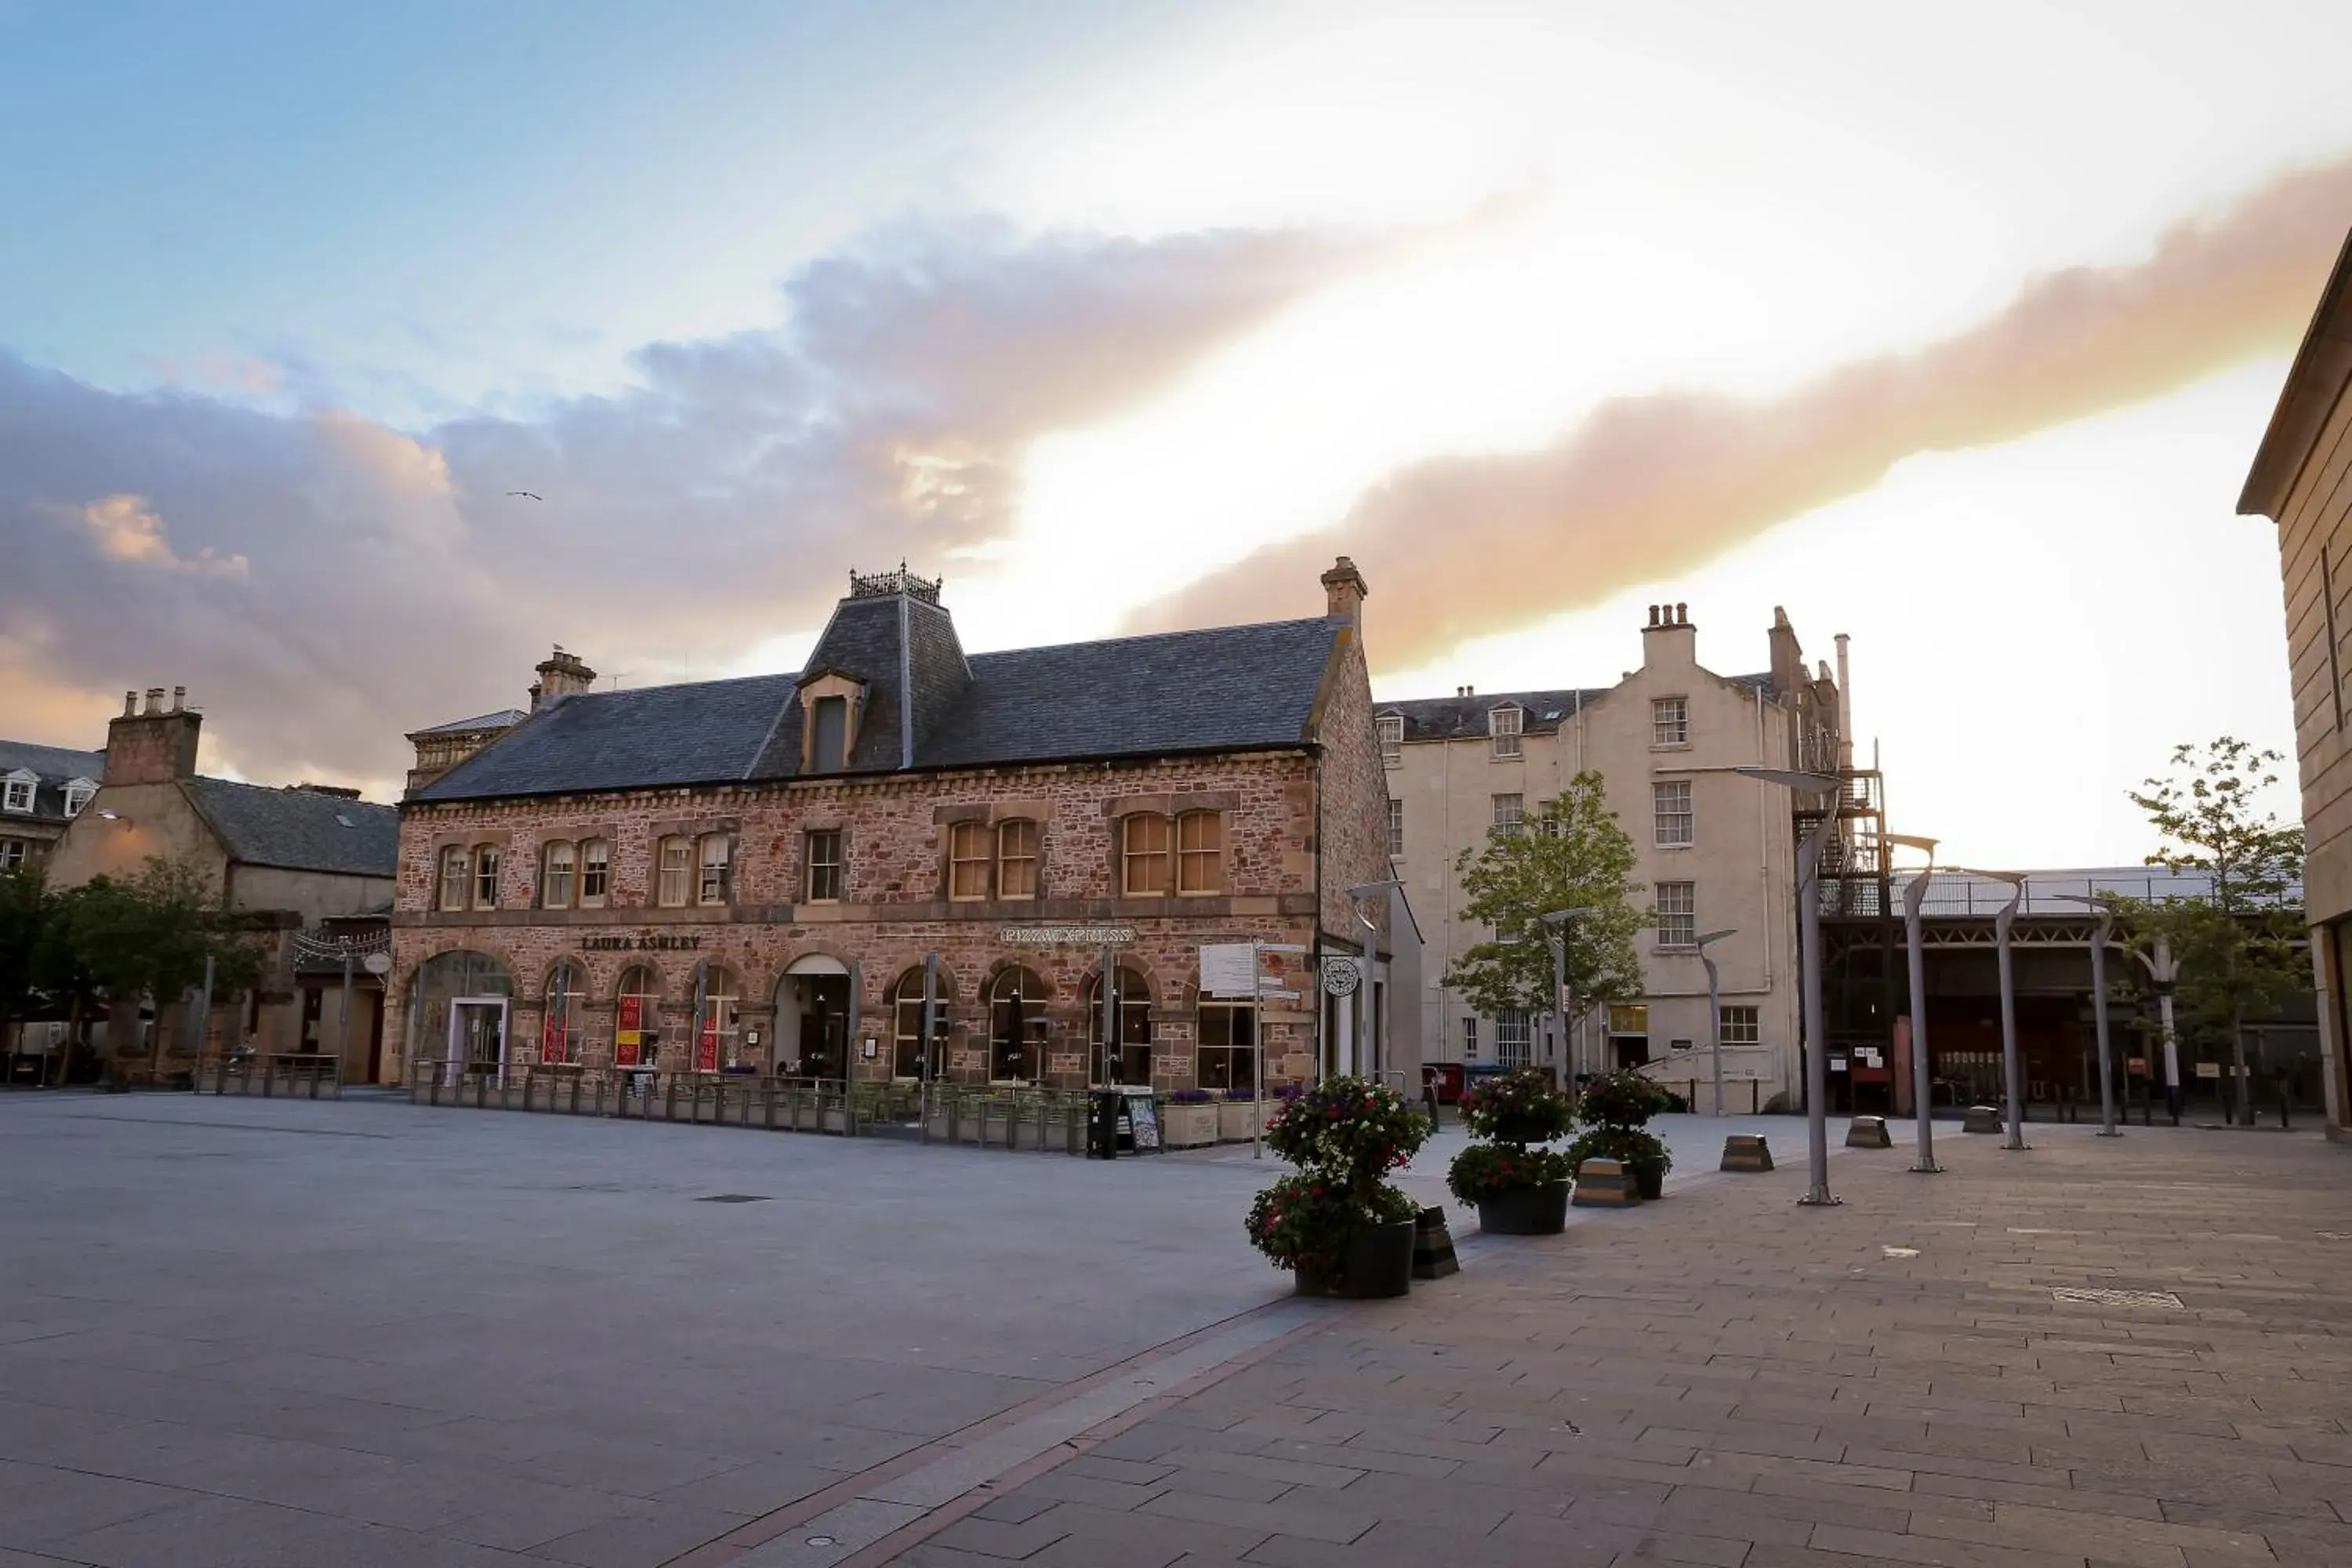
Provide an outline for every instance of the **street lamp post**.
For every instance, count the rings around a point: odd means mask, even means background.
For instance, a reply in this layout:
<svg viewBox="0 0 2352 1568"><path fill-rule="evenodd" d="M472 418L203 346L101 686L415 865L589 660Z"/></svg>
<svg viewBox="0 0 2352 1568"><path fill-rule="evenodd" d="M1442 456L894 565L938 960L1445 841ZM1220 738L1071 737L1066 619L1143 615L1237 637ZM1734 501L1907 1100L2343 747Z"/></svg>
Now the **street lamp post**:
<svg viewBox="0 0 2352 1568"><path fill-rule="evenodd" d="M1997 963L2003 1051L2004 1085L2008 1130L2003 1147L2010 1150L2027 1150L2022 1132L2022 1106L2021 1073L2015 1016L2015 997L2011 942L2013 921L2027 886L2024 876L2013 875L2004 878L2012 884L2011 897L1996 916Z"/></svg>
<svg viewBox="0 0 2352 1568"><path fill-rule="evenodd" d="M1709 944L1738 933L1735 927L1696 935L1695 942L1707 981L1710 1013L1710 1038L1713 1098L1713 1115L1719 1120L1724 1114L1724 1085L1722 1054L1720 990L1717 965L1706 951Z"/></svg>
<svg viewBox="0 0 2352 1568"><path fill-rule="evenodd" d="M1799 847L1797 875L1799 901L1810 1177L1809 1191L1798 1201L1808 1207L1837 1205L1828 1187L1826 1048L1819 915L1818 871L1821 856L1839 820L1834 803ZM1801 794L1836 795L1843 789L1843 779L1829 774L1742 764L1731 771Z"/></svg>
<svg viewBox="0 0 2352 1568"><path fill-rule="evenodd" d="M2158 992L2161 1040L2168 1111L2173 1125L2179 1126L2183 1107L2174 1017L2174 995L2179 975L2179 964L2166 940L2158 938L2152 952L2142 952L2137 953Z"/></svg>
<svg viewBox="0 0 2352 1568"><path fill-rule="evenodd" d="M1906 888L1905 900L1913 1089L1917 1154L1911 1171L1916 1173L1940 1173L1933 1151L1931 1069L1925 1019L1926 992L1923 940L1923 905L1930 885L1937 839L1923 837L1887 834L1888 843L1923 850L1928 861Z"/></svg>
<svg viewBox="0 0 2352 1568"><path fill-rule="evenodd" d="M1571 1093L1575 1091L1577 1066L1573 1045L1569 1037L1572 1009L1567 975L1565 943L1569 921L1601 912L1594 907L1582 907L1549 912L1540 917L1540 923L1546 928L1545 938L1553 966L1552 1011L1561 1048L1568 1056L1566 1086Z"/></svg>
<svg viewBox="0 0 2352 1568"><path fill-rule="evenodd" d="M2093 990L2095 1044L2098 1056L2102 1109L2101 1137L2119 1137L2110 1049L2109 1016L2105 962L2105 952L2117 920L2112 907L2093 896L2061 893L2048 896L2089 906L2099 911L2099 921L2089 950Z"/></svg>

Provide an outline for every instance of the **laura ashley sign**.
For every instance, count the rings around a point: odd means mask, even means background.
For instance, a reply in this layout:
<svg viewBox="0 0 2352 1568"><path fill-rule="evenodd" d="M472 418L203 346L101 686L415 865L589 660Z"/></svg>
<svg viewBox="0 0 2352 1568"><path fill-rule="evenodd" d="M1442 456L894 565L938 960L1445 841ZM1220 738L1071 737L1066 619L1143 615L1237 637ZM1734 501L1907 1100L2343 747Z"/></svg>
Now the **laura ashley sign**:
<svg viewBox="0 0 2352 1568"><path fill-rule="evenodd" d="M583 937L580 944L583 950L593 951L694 951L699 948L700 935L640 933L635 935L593 935Z"/></svg>

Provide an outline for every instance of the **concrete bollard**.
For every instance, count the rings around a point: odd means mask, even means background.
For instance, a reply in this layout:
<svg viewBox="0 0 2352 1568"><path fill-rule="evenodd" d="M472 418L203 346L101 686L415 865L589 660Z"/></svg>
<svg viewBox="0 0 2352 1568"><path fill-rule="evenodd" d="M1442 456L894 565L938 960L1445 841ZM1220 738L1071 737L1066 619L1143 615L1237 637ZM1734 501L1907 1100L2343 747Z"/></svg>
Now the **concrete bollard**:
<svg viewBox="0 0 2352 1568"><path fill-rule="evenodd" d="M1893 1147L1885 1117L1874 1115L1859 1115L1851 1119L1845 1144L1848 1148L1885 1149Z"/></svg>
<svg viewBox="0 0 2352 1568"><path fill-rule="evenodd" d="M1976 1105L1969 1108L1965 1114L1963 1131L1969 1133L2000 1134L2006 1131L2002 1114L1998 1107L1987 1105Z"/></svg>
<svg viewBox="0 0 2352 1568"><path fill-rule="evenodd" d="M1748 1173L1768 1173L1775 1169L1767 1141L1763 1135L1730 1135L1727 1137L1719 1170L1725 1172Z"/></svg>
<svg viewBox="0 0 2352 1568"><path fill-rule="evenodd" d="M1633 1173L1622 1161L1597 1157L1585 1160L1578 1168L1571 1203L1576 1206L1634 1206L1641 1201Z"/></svg>
<svg viewBox="0 0 2352 1568"><path fill-rule="evenodd" d="M1416 1216L1412 1271L1412 1278L1417 1280L1434 1280L1459 1273L1460 1268L1443 1207L1434 1206L1420 1209Z"/></svg>

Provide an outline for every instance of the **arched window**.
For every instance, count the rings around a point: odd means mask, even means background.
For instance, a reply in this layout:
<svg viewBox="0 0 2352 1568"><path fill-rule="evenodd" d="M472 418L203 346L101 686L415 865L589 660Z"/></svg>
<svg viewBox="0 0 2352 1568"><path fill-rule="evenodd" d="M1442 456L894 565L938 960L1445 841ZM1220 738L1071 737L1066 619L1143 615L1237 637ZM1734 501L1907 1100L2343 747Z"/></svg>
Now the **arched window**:
<svg viewBox="0 0 2352 1568"><path fill-rule="evenodd" d="M989 896L991 834L986 825L979 822L959 822L950 828L949 897L953 901L982 900Z"/></svg>
<svg viewBox="0 0 2352 1568"><path fill-rule="evenodd" d="M587 998L585 973L577 963L566 959L558 963L549 973L545 995L540 1059L543 1065L579 1064L582 1059L582 1046Z"/></svg>
<svg viewBox="0 0 2352 1568"><path fill-rule="evenodd" d="M1018 966L1004 970L993 981L990 988L991 1079L1037 1082L1042 1077L1045 1047L1050 1030L1044 1011L1051 994L1045 981L1030 970Z"/></svg>
<svg viewBox="0 0 2352 1568"><path fill-rule="evenodd" d="M667 908L683 907L687 902L690 858L690 842L682 837L661 838L656 848L656 900L657 906Z"/></svg>
<svg viewBox="0 0 2352 1568"><path fill-rule="evenodd" d="M496 845L478 846L474 852L474 907L480 909L495 909L498 904L499 894L499 850Z"/></svg>
<svg viewBox="0 0 2352 1568"><path fill-rule="evenodd" d="M731 896L731 841L727 834L704 835L699 842L697 902L703 905L725 905Z"/></svg>
<svg viewBox="0 0 2352 1568"><path fill-rule="evenodd" d="M1171 822L1166 816L1140 812L1122 818L1122 892L1130 896L1160 896L1169 891L1171 847Z"/></svg>
<svg viewBox="0 0 2352 1568"><path fill-rule="evenodd" d="M1196 1086L1213 1089L1249 1089L1255 1083L1255 1016L1250 1003L1203 999L1200 1001L1196 1014L1197 1030Z"/></svg>
<svg viewBox="0 0 2352 1568"><path fill-rule="evenodd" d="M559 910L571 907L574 898L575 874L575 846L570 841L560 840L549 843L542 849L541 907Z"/></svg>
<svg viewBox="0 0 2352 1568"><path fill-rule="evenodd" d="M609 882L609 843L604 838L591 838L582 842L578 848L578 903L581 908L601 908L606 903Z"/></svg>
<svg viewBox="0 0 2352 1568"><path fill-rule="evenodd" d="M436 906L441 911L462 910L466 906L469 889L470 864L468 852L463 846L452 845L444 847L441 852Z"/></svg>
<svg viewBox="0 0 2352 1568"><path fill-rule="evenodd" d="M1086 991L1090 1081L1097 1084L1149 1085L1151 1079L1151 1047L1150 997L1148 981L1140 972L1123 967L1118 969L1112 1001L1118 1022L1118 1050L1108 1058L1103 1048L1103 1002L1100 974L1091 977Z"/></svg>
<svg viewBox="0 0 2352 1568"><path fill-rule="evenodd" d="M1177 890L1181 894L1212 894L1222 891L1223 815L1211 811L1186 812L1177 819L1178 872Z"/></svg>
<svg viewBox="0 0 2352 1568"><path fill-rule="evenodd" d="M698 977L698 1010L693 1031L695 1071L712 1072L745 1065L741 1057L740 1018L740 985L733 971L722 965L707 965Z"/></svg>
<svg viewBox="0 0 2352 1568"><path fill-rule="evenodd" d="M939 973L936 987L932 1055L927 1064L923 1057L922 1023L924 1002L924 970L919 965L901 973L892 989L893 1033L893 1075L900 1079L944 1079L947 1066L945 1058L946 1018L952 988L950 977L944 970Z"/></svg>
<svg viewBox="0 0 2352 1568"><path fill-rule="evenodd" d="M1037 822L1026 819L1010 819L1000 824L997 830L997 896L1001 899L1034 899L1038 893L1039 831Z"/></svg>
<svg viewBox="0 0 2352 1568"><path fill-rule="evenodd" d="M646 965L633 965L623 972L616 995L614 1065L625 1068L655 1067L658 1062L660 978L656 971Z"/></svg>
<svg viewBox="0 0 2352 1568"><path fill-rule="evenodd" d="M420 965L410 982L405 1055L410 1062L446 1060L450 1082L473 1063L500 1060L502 1047L498 1012L485 1007L457 1007L463 1001L512 995L512 979L503 961L485 952L459 950L436 954ZM249 994L257 1017L260 1005L258 991ZM465 870L467 850L457 848L461 873Z"/></svg>

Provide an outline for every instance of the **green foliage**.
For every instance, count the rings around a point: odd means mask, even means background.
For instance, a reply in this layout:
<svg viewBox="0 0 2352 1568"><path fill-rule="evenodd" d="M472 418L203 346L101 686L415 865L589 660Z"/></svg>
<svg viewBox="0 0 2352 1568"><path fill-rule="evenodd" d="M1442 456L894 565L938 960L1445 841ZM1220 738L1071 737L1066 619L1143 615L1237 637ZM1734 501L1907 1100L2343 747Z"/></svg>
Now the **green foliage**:
<svg viewBox="0 0 2352 1568"><path fill-rule="evenodd" d="M1585 1085L1575 1105L1576 1121L1590 1127L1637 1128L1670 1107L1674 1100L1670 1093L1637 1071L1624 1070L1592 1079Z"/></svg>
<svg viewBox="0 0 2352 1568"><path fill-rule="evenodd" d="M1564 1155L1572 1171L1590 1158L1614 1158L1631 1165L1643 1164L1653 1165L1661 1171L1671 1170L1672 1155L1662 1140L1640 1128L1617 1125L1599 1125L1587 1129L1570 1142Z"/></svg>
<svg viewBox="0 0 2352 1568"><path fill-rule="evenodd" d="M1570 1124L1570 1101L1554 1085L1550 1076L1538 1068L1524 1068L1475 1082L1461 1096L1460 1108L1465 1125L1475 1137L1512 1144L1541 1143L1565 1135Z"/></svg>
<svg viewBox="0 0 2352 1568"><path fill-rule="evenodd" d="M1473 945L1448 968L1444 984L1465 996L1477 1011L1490 1015L1511 1011L1549 1012L1553 1008L1553 969L1542 915L1566 909L1590 909L1596 912L1563 922L1564 970L1578 1016L1612 999L1640 995L1643 984L1633 939L1653 918L1637 901L1645 886L1632 879L1635 856L1633 843L1606 806L1602 775L1590 771L1576 774L1563 795L1547 803L1515 832L1496 832L1480 850L1464 852L1456 864L1465 895L1464 919L1493 929L1493 939Z"/></svg>
<svg viewBox="0 0 2352 1568"><path fill-rule="evenodd" d="M1316 1171L1306 1171L1281 1178L1255 1196L1247 1220L1252 1243L1279 1268L1301 1268L1329 1280L1337 1278L1347 1240L1360 1227L1412 1218L1414 1211L1411 1200L1394 1186L1379 1183L1369 1197L1359 1195Z"/></svg>
<svg viewBox="0 0 2352 1568"><path fill-rule="evenodd" d="M0 1016L21 1016L37 1005L74 1006L144 998L176 999L201 982L207 956L214 960L215 990L224 994L250 986L260 976L261 954L235 915L221 909L208 879L193 864L157 858L127 880L102 877L69 889L52 889L37 870L0 876Z"/></svg>
<svg viewBox="0 0 2352 1568"><path fill-rule="evenodd" d="M1473 1143L1458 1152L1448 1168L1448 1189L1459 1203L1472 1206L1508 1191L1535 1189L1571 1179L1574 1166L1564 1153L1548 1149L1501 1143Z"/></svg>
<svg viewBox="0 0 2352 1568"><path fill-rule="evenodd" d="M2157 828L2160 846L2147 863L2208 875L2212 889L2205 898L2123 903L2119 910L2135 948L2153 954L2160 944L2179 964L2175 1013L2182 1033L2192 1042L2224 1043L2242 1055L2242 1021L2273 1012L2312 986L2309 960L2297 945L2305 934L2303 915L2292 895L2304 861L2305 836L2299 825L2284 823L2256 797L2279 784L2282 756L2226 735L2204 746L2177 746L2169 775L2147 780L2145 790L2129 794Z"/></svg>
<svg viewBox="0 0 2352 1568"><path fill-rule="evenodd" d="M1386 1180L1388 1173L1407 1163L1430 1135L1429 1123L1417 1109L1383 1083L1341 1075L1289 1100L1268 1122L1265 1142L1277 1155L1302 1168L1256 1195L1246 1223L1252 1243L1280 1268L1304 1268L1328 1280L1335 1279L1348 1239L1362 1226L1412 1218L1412 1200Z"/></svg>

